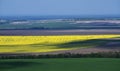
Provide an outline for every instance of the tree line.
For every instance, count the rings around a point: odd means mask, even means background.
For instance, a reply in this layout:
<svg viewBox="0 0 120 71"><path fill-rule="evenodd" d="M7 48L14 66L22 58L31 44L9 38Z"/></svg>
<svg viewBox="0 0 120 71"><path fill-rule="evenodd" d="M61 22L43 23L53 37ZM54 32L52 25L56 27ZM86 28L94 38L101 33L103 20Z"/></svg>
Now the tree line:
<svg viewBox="0 0 120 71"><path fill-rule="evenodd" d="M16 55L18 54L14 55L11 55L7 54L9 55L5 54L7 55L3 54L5 55L0 55L0 59L37 59L41 58L39 59L44 58L120 58L120 52L99 52L101 53L97 53L83 54L74 54L70 53L58 54L47 54L41 55L43 54L37 55L33 54L35 55L30 54L32 55L28 54L24 54L18 55L20 54Z"/></svg>

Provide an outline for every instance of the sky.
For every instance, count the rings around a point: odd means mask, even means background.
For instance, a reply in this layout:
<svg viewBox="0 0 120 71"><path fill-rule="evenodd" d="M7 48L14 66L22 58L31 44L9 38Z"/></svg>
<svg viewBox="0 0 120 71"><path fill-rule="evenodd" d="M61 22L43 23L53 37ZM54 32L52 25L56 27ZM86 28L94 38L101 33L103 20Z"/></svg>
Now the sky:
<svg viewBox="0 0 120 71"><path fill-rule="evenodd" d="M120 0L0 0L0 16L32 16L49 15L120 15Z"/></svg>

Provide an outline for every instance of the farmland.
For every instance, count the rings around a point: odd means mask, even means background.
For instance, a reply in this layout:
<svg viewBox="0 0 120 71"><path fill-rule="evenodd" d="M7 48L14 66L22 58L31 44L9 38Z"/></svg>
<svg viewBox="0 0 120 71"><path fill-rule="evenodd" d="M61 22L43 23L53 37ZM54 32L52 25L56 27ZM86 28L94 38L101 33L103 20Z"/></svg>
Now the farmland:
<svg viewBox="0 0 120 71"><path fill-rule="evenodd" d="M37 20L38 19L34 20L26 19L22 20L18 19L17 21L17 18L9 20L2 18L4 19L0 20L0 26L1 24L0 29L0 30L2 29L6 29L10 30L10 29L14 30L25 29L23 30L27 29L32 30L38 29L36 30L52 30L50 29L54 30L58 30L57 29L61 30L65 29L63 30L70 29L68 30L73 29L120 29L120 20L118 19L106 19L108 20L104 19L99 20L101 19L97 20L98 19L79 19L81 18L77 19L76 18L66 19L68 18L64 19L60 18L62 19L49 19L39 20L41 19Z"/></svg>
<svg viewBox="0 0 120 71"><path fill-rule="evenodd" d="M120 33L120 31L117 31L120 29L98 29L100 30L96 29L83 29L79 30L81 29L76 29L66 30L62 29L64 30L0 30L0 35L3 36L50 36L61 35L65 36L63 35L97 35L95 36L100 35L119 35Z"/></svg>
<svg viewBox="0 0 120 71"><path fill-rule="evenodd" d="M0 60L0 71L120 71L120 59L108 58L93 58L95 59L91 58L72 58L68 59L62 58L64 59L18 59L4 60Z"/></svg>
<svg viewBox="0 0 120 71"><path fill-rule="evenodd" d="M82 48L86 48L95 47L101 44L103 44L110 41L110 42L113 40L107 40L110 39L118 39L120 36L120 35L70 35L72 36L68 35L63 35L65 36L58 35L60 36L0 36L0 53L29 53L44 52L50 52L55 51L66 50L70 50ZM119 42L119 40L114 40L117 42ZM101 39L103 40L100 40Z"/></svg>
<svg viewBox="0 0 120 71"><path fill-rule="evenodd" d="M120 22L115 20L114 22L113 20L107 21L103 20L102 22L101 20L95 21L82 21L80 20L74 21L67 20L69 21L61 20L63 21L55 20L45 20L40 20L36 21L32 20L34 21L10 21L5 23L1 23L0 30L0 71L119 71L120 69L120 59L116 59L120 57L120 30L119 32L120 26Z"/></svg>

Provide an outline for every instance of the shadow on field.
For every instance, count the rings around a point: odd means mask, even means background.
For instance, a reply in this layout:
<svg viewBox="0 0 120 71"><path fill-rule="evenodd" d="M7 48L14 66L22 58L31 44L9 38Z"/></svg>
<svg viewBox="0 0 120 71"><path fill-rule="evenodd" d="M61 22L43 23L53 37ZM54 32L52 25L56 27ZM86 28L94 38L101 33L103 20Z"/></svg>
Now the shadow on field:
<svg viewBox="0 0 120 71"><path fill-rule="evenodd" d="M39 43L35 44L21 45L0 45L0 47L23 47L27 46L32 47L40 47L47 46L45 47L50 46L52 46L50 47L55 46L59 48L80 48L93 47L98 47L103 48L101 47L105 48L103 47L107 48L111 48L118 47L120 48L120 39L116 38L112 38L110 39L93 39L81 41L73 41L65 43L59 44L54 44L42 43L44 44Z"/></svg>
<svg viewBox="0 0 120 71"><path fill-rule="evenodd" d="M92 39L92 40L78 41L73 41L68 43L58 44L57 46L61 48L74 48L79 47L77 48L82 47L84 48L85 47L96 47L96 46L100 47L98 46L103 47L109 47L107 48L112 47L120 47L120 39Z"/></svg>
<svg viewBox="0 0 120 71"><path fill-rule="evenodd" d="M41 65L43 64L41 63L29 62L17 61L3 61L1 62L0 60L0 71L3 70L3 71L6 70L18 68L26 67L38 64Z"/></svg>
<svg viewBox="0 0 120 71"><path fill-rule="evenodd" d="M117 39L114 38L110 39L93 39L82 41L74 41L60 44L46 44L48 43L44 44L39 43L41 44L37 43L39 44L31 44L27 46L37 47L48 46L55 46L61 48L81 48L82 46L82 48L86 47L84 48L89 47L94 47L98 46L103 47L113 47L111 46L116 47L114 46L119 47L120 47L120 39ZM114 43L114 44L113 45L113 43ZM109 45L108 46L108 44L109 44Z"/></svg>

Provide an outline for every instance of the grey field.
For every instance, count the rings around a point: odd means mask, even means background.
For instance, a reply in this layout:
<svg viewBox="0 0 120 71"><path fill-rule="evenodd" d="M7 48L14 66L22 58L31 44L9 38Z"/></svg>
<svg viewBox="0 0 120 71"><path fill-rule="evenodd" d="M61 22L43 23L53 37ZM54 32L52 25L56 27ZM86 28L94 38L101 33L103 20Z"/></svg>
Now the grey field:
<svg viewBox="0 0 120 71"><path fill-rule="evenodd" d="M81 30L77 29L79 30L0 30L0 34L1 36L4 35L10 35L8 36L17 35L26 35L24 36L30 35L34 36L45 35L43 36L52 35L99 35L112 34L120 34L120 29L113 29L115 30L111 29L101 29L97 30L99 29L87 30Z"/></svg>

